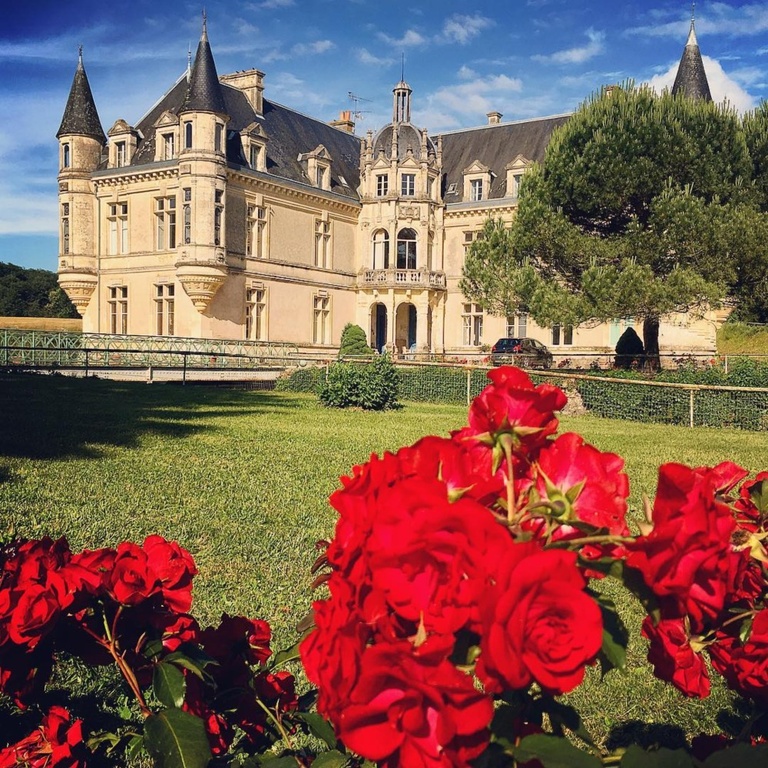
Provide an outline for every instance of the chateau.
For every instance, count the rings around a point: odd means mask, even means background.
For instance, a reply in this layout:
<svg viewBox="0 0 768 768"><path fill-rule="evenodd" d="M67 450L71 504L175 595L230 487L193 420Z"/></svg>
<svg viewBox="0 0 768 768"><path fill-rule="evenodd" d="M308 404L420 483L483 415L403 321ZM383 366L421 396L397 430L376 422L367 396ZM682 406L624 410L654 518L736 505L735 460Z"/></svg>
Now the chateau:
<svg viewBox="0 0 768 768"><path fill-rule="evenodd" d="M372 347L402 352L467 354L504 336L533 336L554 349L611 350L631 319L591 328L538 328L523 315L507 318L490 317L458 291L465 251L490 216L510 222L514 216L521 177L532 163L541 160L553 131L569 119L564 115L504 123L499 112L488 113L486 126L431 135L411 123L412 90L403 80L394 87L391 124L358 138L349 111L329 125L265 98L264 73L254 69L218 76L205 24L193 64L135 126L119 118L105 135L80 55L58 135L59 143L59 282L78 308L86 332L292 342L303 349L328 350L338 346L343 326L350 321L366 329ZM711 98L692 24L674 87L692 97ZM700 333L683 325L672 329L680 348L707 347Z"/></svg>

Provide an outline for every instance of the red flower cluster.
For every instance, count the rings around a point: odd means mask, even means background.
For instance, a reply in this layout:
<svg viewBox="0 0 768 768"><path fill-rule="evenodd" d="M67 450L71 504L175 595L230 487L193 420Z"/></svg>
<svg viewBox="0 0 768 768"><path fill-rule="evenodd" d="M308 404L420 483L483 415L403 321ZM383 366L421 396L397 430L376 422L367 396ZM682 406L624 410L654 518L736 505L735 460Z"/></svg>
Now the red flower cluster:
<svg viewBox="0 0 768 768"><path fill-rule="evenodd" d="M43 719L40 728L15 744L0 750L0 768L17 768L22 765L31 768L73 768L84 765L87 757L87 750L83 742L82 723L79 719L72 722L68 710L54 705Z"/></svg>
<svg viewBox="0 0 768 768"><path fill-rule="evenodd" d="M48 680L57 654L63 650L90 664L116 664L137 700L144 716L152 714L141 691L152 684L154 671L167 654L178 654L194 645L203 651L204 666L216 663L217 676L205 675L188 660L176 667L184 678L184 709L203 719L213 752L225 754L235 737L235 725L243 731L242 744L265 746L266 714L258 704L257 697L276 713L292 711L297 704L292 675L270 672L263 666L270 655L270 628L266 622L224 615L218 627L201 630L189 612L192 602L192 581L198 570L190 554L175 543L153 534L140 545L125 541L116 547L72 554L65 539L13 542L0 549L0 693L9 694L22 709L40 694ZM0 753L0 766L17 764L83 766L82 726L79 720L65 729L70 717L64 709L53 708L39 729Z"/></svg>
<svg viewBox="0 0 768 768"><path fill-rule="evenodd" d="M652 513L652 529L629 545L628 565L640 571L646 583L659 600L659 616L656 621L649 616L643 621L643 635L650 640L649 658L659 678L669 681L688 696L706 697L711 687L702 651L708 650L714 668L723 675L731 687L745 697L768 702L768 617L765 564L768 560L764 542L768 530L768 473L762 473L752 481L743 482L748 472L728 461L712 468L692 468L670 463L660 468L657 494Z"/></svg>
<svg viewBox="0 0 768 768"><path fill-rule="evenodd" d="M587 577L576 552L587 558L599 557L603 548L587 549L589 534L625 535L628 485L621 458L586 445L576 434L553 439L558 423L555 413L566 403L562 391L546 383L535 387L524 371L501 367L489 373L491 383L470 407L468 426L447 439L432 437L357 467L330 500L339 515L335 535L324 554L330 598L314 603L316 629L302 642L301 655L308 677L319 686L318 710L332 721L340 738L351 749L383 766L466 766L487 748L495 695L536 685L546 694L560 694L576 688L601 648L603 627L600 607L586 591ZM530 723L520 722L520 735L532 730Z"/></svg>

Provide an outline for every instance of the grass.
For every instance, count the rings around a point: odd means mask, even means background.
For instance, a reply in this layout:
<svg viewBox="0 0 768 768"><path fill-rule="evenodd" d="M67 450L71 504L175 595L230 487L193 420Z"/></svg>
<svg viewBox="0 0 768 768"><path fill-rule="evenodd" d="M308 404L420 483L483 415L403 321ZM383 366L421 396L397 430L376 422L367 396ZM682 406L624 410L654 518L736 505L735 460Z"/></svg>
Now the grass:
<svg viewBox="0 0 768 768"><path fill-rule="evenodd" d="M30 330L56 332L65 332L78 333L82 331L82 318L53 318L31 317L0 317L0 328L5 329Z"/></svg>
<svg viewBox="0 0 768 768"><path fill-rule="evenodd" d="M373 453L394 450L430 433L444 435L466 423L464 406L409 404L397 411L382 413L322 409L313 396L289 393L243 392L191 386L154 385L73 379L57 376L0 375L0 531L13 527L24 536L67 535L73 549L112 545L125 538L140 541L151 532L175 539L192 552L199 566L193 611L203 623L214 622L222 611L264 617L272 622L278 648L294 642L294 627L311 605L309 568L316 555L315 541L331 536L336 518L326 499L338 485L338 478ZM653 722L674 723L673 740L684 732L719 731L718 719L730 710L731 698L720 686L708 701L691 703L653 678L644 661L644 643L637 634L641 614L633 604L621 606L634 638L627 675L612 673L601 685L595 672L572 698L586 716L587 725L603 739L619 740L626 728L641 729L651 740L659 737ZM727 458L757 472L768 453L768 435L721 429L691 429L576 416L562 419L563 430L578 431L599 448L624 455L632 489L631 506L637 511L645 494L653 496L658 465L667 461L709 466Z"/></svg>
<svg viewBox="0 0 768 768"><path fill-rule="evenodd" d="M722 325L717 332L717 350L720 355L752 354L759 355L768 355L768 326L750 325L738 322L729 322Z"/></svg>

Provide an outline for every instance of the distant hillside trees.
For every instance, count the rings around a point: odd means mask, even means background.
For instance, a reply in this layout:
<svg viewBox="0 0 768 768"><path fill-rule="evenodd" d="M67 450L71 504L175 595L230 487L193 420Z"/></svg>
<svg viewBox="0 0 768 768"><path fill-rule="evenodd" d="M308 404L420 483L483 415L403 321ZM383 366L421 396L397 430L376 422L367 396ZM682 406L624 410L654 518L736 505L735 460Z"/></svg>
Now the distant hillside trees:
<svg viewBox="0 0 768 768"><path fill-rule="evenodd" d="M0 316L9 317L37 317L78 318L79 316L73 304L58 284L56 273L41 269L28 269L13 264L0 262Z"/></svg>

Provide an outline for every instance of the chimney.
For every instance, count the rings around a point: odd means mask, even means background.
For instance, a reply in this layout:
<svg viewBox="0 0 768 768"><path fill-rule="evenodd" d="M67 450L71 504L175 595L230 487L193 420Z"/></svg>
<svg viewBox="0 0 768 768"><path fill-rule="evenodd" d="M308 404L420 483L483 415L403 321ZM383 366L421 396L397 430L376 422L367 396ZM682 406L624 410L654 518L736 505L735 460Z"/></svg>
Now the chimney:
<svg viewBox="0 0 768 768"><path fill-rule="evenodd" d="M608 97L612 95L618 88L618 85L613 84L603 86L602 91L602 95Z"/></svg>
<svg viewBox="0 0 768 768"><path fill-rule="evenodd" d="M343 131L350 133L354 133L355 123L351 118L351 111L341 111L338 120L331 121L329 125Z"/></svg>
<svg viewBox="0 0 768 768"><path fill-rule="evenodd" d="M252 69L236 72L236 73L224 75L219 78L220 82L236 88L243 92L257 115L263 115L263 95L264 87L263 83L264 73L256 69Z"/></svg>
<svg viewBox="0 0 768 768"><path fill-rule="evenodd" d="M500 123L503 116L501 112L495 111L487 113L488 123L490 125L496 125Z"/></svg>

